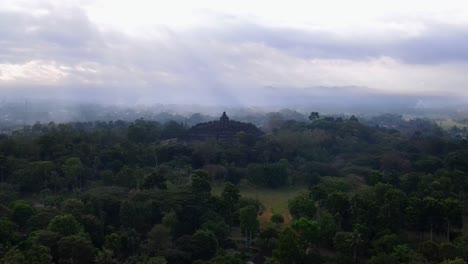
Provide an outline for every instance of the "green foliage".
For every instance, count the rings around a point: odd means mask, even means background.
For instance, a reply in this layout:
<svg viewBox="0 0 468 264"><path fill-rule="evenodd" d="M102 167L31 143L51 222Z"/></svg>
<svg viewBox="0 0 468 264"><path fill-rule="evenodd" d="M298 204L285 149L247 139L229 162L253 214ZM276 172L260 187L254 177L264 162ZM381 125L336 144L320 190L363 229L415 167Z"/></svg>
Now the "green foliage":
<svg viewBox="0 0 468 264"><path fill-rule="evenodd" d="M331 245L333 241L333 239L337 230L336 220L335 219L330 213L326 212L321 214L319 219L318 221L320 232L320 240L326 244Z"/></svg>
<svg viewBox="0 0 468 264"><path fill-rule="evenodd" d="M249 247L250 245L252 240L255 236L259 229L259 223L257 218L258 212L257 208L251 205L248 206L240 209L240 226L242 231L246 238L247 244Z"/></svg>
<svg viewBox="0 0 468 264"><path fill-rule="evenodd" d="M117 259L114 258L114 252L105 248L104 249L99 251L95 259L95 263L98 264L117 264L119 263Z"/></svg>
<svg viewBox="0 0 468 264"><path fill-rule="evenodd" d="M11 246L14 242L16 236L15 233L17 226L12 222L7 219L2 217L1 219L0 217L0 252L3 252Z"/></svg>
<svg viewBox="0 0 468 264"><path fill-rule="evenodd" d="M14 202L11 208L12 208L12 220L22 226L24 226L30 217L34 214L34 210L31 205L27 202L22 200L19 200Z"/></svg>
<svg viewBox="0 0 468 264"><path fill-rule="evenodd" d="M400 244L400 240L398 236L395 234L392 234L388 235L384 235L379 238L375 240L374 240L372 244L375 251L379 253L391 253L396 246Z"/></svg>
<svg viewBox="0 0 468 264"><path fill-rule="evenodd" d="M440 263L442 264L466 264L466 261L460 258L455 258L457 259L449 260L445 260Z"/></svg>
<svg viewBox="0 0 468 264"><path fill-rule="evenodd" d="M308 194L302 194L298 196L297 196L289 201L288 203L289 211L292 216L297 219L301 217L307 217L312 218L315 214L317 209L314 202L310 197Z"/></svg>
<svg viewBox="0 0 468 264"><path fill-rule="evenodd" d="M73 199L68 199L63 202L61 206L62 208L63 213L72 215L77 219L81 217L81 216L85 211L85 207L82 201L81 200L72 198Z"/></svg>
<svg viewBox="0 0 468 264"><path fill-rule="evenodd" d="M439 245L432 241L424 241L418 245L418 247L417 251L426 258L431 261L438 261L439 257Z"/></svg>
<svg viewBox="0 0 468 264"><path fill-rule="evenodd" d="M302 263L304 256L304 252L300 244L298 236L296 232L292 228L287 227L281 234L279 238L279 243L278 247L274 252L274 257L281 263L286 263L297 264Z"/></svg>
<svg viewBox="0 0 468 264"><path fill-rule="evenodd" d="M83 176L84 178L84 168L82 162L80 158L74 157L66 160L63 165L62 168L66 178L66 180L71 188L81 188L84 183Z"/></svg>
<svg viewBox="0 0 468 264"><path fill-rule="evenodd" d="M415 263L413 264L420 263L425 263L426 261L423 256L417 253L413 250L408 246L408 245L404 244L395 246L391 255L394 259L395 258L398 264L409 263Z"/></svg>
<svg viewBox="0 0 468 264"><path fill-rule="evenodd" d="M384 254L380 253L382 254L375 255L371 257L367 263L370 264L393 264L397 263L394 257Z"/></svg>
<svg viewBox="0 0 468 264"><path fill-rule="evenodd" d="M252 117L271 133L256 139L245 133L239 133L236 141L226 144L214 140L192 144L161 140L183 136L187 130L183 117L168 123L170 115L163 113L165 125L147 120L53 124L37 124L0 137L0 164L2 168L0 190L0 263L166 263L243 263L254 256L255 260L273 252L273 258L266 263L365 263L438 263L445 260L457 263L468 260L466 236L462 236L464 207L468 187L466 157L468 146L466 141L451 138L429 122L423 120L407 121L401 118L378 119L378 123L390 121L397 124L397 130L363 125L356 117L346 118L314 115L314 122L307 122L307 116L294 112L283 111L261 117ZM215 196L211 196L211 184L222 180L236 184L227 183ZM247 248L239 245L237 235L239 226L246 238ZM452 241L447 243L421 242L419 236L436 241ZM311 192L295 197L299 191L307 187ZM286 212L287 200L292 218ZM319 256L325 252L336 257Z"/></svg>
<svg viewBox="0 0 468 264"><path fill-rule="evenodd" d="M32 247L26 251L25 258L27 263L34 264L51 264L53 263L53 259L50 253L50 249L47 247L40 245L32 245Z"/></svg>
<svg viewBox="0 0 468 264"><path fill-rule="evenodd" d="M238 207L238 203L240 198L240 193L239 189L233 184L228 182L224 184L224 188L221 194L221 198L224 208L225 206L226 211L225 218L230 227L233 225L235 219L234 218L234 213L237 207Z"/></svg>
<svg viewBox="0 0 468 264"><path fill-rule="evenodd" d="M148 238L146 244L146 252L150 255L160 255L171 246L171 234L169 229L163 225L157 223L151 230L148 234ZM111 248L119 248L122 246L119 244L118 246L108 247ZM118 243L121 243L119 239Z"/></svg>
<svg viewBox="0 0 468 264"><path fill-rule="evenodd" d="M193 235L191 241L191 247L194 260L195 259L202 259L206 260L214 256L216 253L218 246L218 242L213 232L205 230L197 230Z"/></svg>
<svg viewBox="0 0 468 264"><path fill-rule="evenodd" d="M194 175L192 179L192 189L193 193L197 195L199 198L204 199L208 199L211 193L211 185L207 178L207 177L208 176L204 177L198 175Z"/></svg>
<svg viewBox="0 0 468 264"><path fill-rule="evenodd" d="M78 235L73 235L69 236L66 236L58 241L57 254L58 259L60 263L68 263L72 264L76 263L81 264L92 263L95 257L94 257L96 249L93 246L91 241L82 236Z"/></svg>
<svg viewBox="0 0 468 264"><path fill-rule="evenodd" d="M311 244L315 243L319 239L320 233L320 228L319 224L315 221L310 220L306 218L303 217L298 220L292 223L291 226L296 232L298 234L301 244L306 248Z"/></svg>
<svg viewBox="0 0 468 264"><path fill-rule="evenodd" d="M283 224L284 222L284 217L280 214L273 214L270 219L271 222L275 224Z"/></svg>
<svg viewBox="0 0 468 264"><path fill-rule="evenodd" d="M148 174L144 176L142 186L142 188L148 189L152 188L167 189L166 179L164 175L164 172L160 171L156 171L158 172L153 172Z"/></svg>
<svg viewBox="0 0 468 264"><path fill-rule="evenodd" d="M455 248L456 246L458 256L462 257L464 259L468 259L468 235L464 235L457 238L454 242Z"/></svg>
<svg viewBox="0 0 468 264"><path fill-rule="evenodd" d="M275 258L269 258L263 263L266 264L281 264L281 262Z"/></svg>
<svg viewBox="0 0 468 264"><path fill-rule="evenodd" d="M6 253L0 261L1 264L21 264L26 263L26 259L23 253L20 251L16 249L11 249Z"/></svg>
<svg viewBox="0 0 468 264"><path fill-rule="evenodd" d="M233 256L223 256L219 255L206 262L206 264L243 264L246 262L241 259L241 258Z"/></svg>
<svg viewBox="0 0 468 264"><path fill-rule="evenodd" d="M287 183L288 177L287 168L285 164L279 163L273 163L271 164L252 164L248 166L248 177L250 181L260 186L270 187L271 188L275 188L283 186Z"/></svg>
<svg viewBox="0 0 468 264"><path fill-rule="evenodd" d="M75 218L70 214L65 214L67 215L59 215L53 218L49 224L48 226L48 230L54 232L61 234L63 236L77 235L83 231L83 228Z"/></svg>
<svg viewBox="0 0 468 264"><path fill-rule="evenodd" d="M439 259L441 260L445 260L454 259L458 256L457 252L457 248L451 243L441 243L439 247Z"/></svg>

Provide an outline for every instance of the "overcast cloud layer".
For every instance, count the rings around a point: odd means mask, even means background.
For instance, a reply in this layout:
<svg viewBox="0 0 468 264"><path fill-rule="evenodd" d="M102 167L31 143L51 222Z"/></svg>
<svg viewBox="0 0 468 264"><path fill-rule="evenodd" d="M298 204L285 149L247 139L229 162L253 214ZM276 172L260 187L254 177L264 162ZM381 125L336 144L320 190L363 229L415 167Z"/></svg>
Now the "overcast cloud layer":
<svg viewBox="0 0 468 264"><path fill-rule="evenodd" d="M31 1L1 0L0 5L0 88L3 96L10 95L67 98L86 100L107 99L114 102L163 103L198 103L267 104L267 95L306 94L310 96L341 92L422 95L452 95L462 97L468 97L468 5L463 1L390 1L341 1L285 1L281 5L271 1L237 1L234 7L230 1L143 1Z"/></svg>

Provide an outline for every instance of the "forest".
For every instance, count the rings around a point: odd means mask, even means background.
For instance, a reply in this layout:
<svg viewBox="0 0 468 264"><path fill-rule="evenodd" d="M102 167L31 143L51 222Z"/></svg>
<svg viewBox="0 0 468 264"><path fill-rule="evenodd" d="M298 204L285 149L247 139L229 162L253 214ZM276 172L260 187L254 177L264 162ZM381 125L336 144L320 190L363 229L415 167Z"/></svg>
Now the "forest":
<svg viewBox="0 0 468 264"><path fill-rule="evenodd" d="M0 264L94 263L105 264L129 263L168 264L237 264L368 263L372 264L429 263L462 264L468 261L467 197L468 183L468 143L466 139L452 137L434 122L421 120L404 122L404 129L361 122L358 118L325 116L313 112L309 120L282 120L269 127L265 134L257 138L241 132L234 143L224 143L211 140L190 143L173 141L184 136L190 127L175 121L160 122L142 119L131 121L108 121L36 124L0 136ZM275 212L253 196L247 196L242 189L246 185L279 193L290 187L304 187L287 201L287 212Z"/></svg>

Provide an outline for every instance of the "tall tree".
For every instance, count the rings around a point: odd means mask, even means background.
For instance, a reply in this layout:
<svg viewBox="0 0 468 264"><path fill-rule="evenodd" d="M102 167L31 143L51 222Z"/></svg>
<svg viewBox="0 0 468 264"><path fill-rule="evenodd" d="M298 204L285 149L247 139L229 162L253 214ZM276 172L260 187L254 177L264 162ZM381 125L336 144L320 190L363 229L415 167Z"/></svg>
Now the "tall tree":
<svg viewBox="0 0 468 264"><path fill-rule="evenodd" d="M288 227L280 234L278 248L274 252L274 257L281 263L298 264L302 263L304 256L304 252L300 245L299 239L297 234L292 228Z"/></svg>
<svg viewBox="0 0 468 264"><path fill-rule="evenodd" d="M241 229L246 239L246 244L248 248L249 248L254 237L258 231L259 227L259 223L257 217L258 210L257 212L257 210L254 206L250 205L246 207L245 207L240 210L240 219Z"/></svg>
<svg viewBox="0 0 468 264"><path fill-rule="evenodd" d="M233 184L229 182L225 183L224 188L221 194L221 198L224 206L226 210L226 217L225 217L229 226L231 231L234 219L234 213L238 205L238 204L240 197L240 193L238 188Z"/></svg>
<svg viewBox="0 0 468 264"><path fill-rule="evenodd" d="M80 158L74 157L66 160L63 165L62 169L68 181L72 188L77 188L82 189L83 181L84 168Z"/></svg>
<svg viewBox="0 0 468 264"><path fill-rule="evenodd" d="M364 241L362 235L359 231L355 230L349 235L347 242L350 248L352 248L353 252L353 262L356 263L357 263L357 254L359 249L362 245Z"/></svg>

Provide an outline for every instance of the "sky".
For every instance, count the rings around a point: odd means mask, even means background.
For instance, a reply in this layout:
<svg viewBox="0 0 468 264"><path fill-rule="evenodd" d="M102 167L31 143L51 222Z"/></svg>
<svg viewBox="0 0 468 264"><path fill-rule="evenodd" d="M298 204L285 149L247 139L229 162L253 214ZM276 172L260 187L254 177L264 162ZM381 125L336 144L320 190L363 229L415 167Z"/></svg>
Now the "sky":
<svg viewBox="0 0 468 264"><path fill-rule="evenodd" d="M420 96L452 96L458 98L468 98L468 5L467 0L394 0L390 1L374 0L280 1L268 0L207 1L81 0L0 0L0 92L2 96L26 96L46 98L65 98L88 101L101 100L116 103L132 103L267 104L271 98L286 98L290 95L306 96L374 94Z"/></svg>

